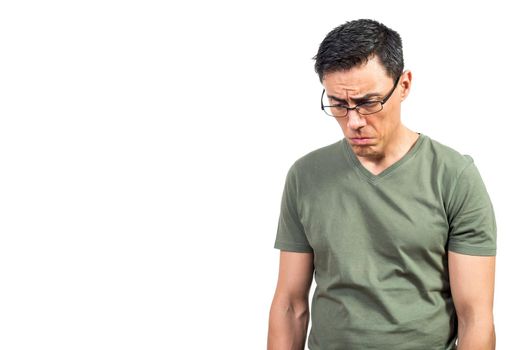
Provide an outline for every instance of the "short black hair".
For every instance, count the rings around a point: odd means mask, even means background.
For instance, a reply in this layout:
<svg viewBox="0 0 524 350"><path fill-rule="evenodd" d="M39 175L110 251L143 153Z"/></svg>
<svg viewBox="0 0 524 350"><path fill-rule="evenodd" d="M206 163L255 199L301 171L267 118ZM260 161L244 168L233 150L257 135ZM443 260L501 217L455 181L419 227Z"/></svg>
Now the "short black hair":
<svg viewBox="0 0 524 350"><path fill-rule="evenodd" d="M372 57L377 57L385 69L387 73L392 79L396 79L403 71L404 67L402 45L402 41L400 36L397 32L374 20L368 19L360 19L347 22L333 29L324 39L320 45L317 54L313 59L316 60L315 65L315 71L319 76L321 84L326 73L347 70L365 63Z"/></svg>

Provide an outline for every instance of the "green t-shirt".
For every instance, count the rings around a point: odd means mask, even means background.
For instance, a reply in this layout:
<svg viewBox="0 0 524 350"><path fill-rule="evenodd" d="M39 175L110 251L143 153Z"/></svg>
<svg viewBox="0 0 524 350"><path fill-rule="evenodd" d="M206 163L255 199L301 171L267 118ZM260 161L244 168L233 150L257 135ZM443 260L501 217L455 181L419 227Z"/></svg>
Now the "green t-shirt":
<svg viewBox="0 0 524 350"><path fill-rule="evenodd" d="M314 253L315 279L317 286L313 296L311 310L311 328L308 339L308 348L312 350L369 350L373 349L418 350L453 350L457 334L457 319L450 290L447 257L448 250L463 254L488 256L496 254L496 225L492 204L478 171L471 157L463 155L421 134L415 144L404 157L378 175L373 174L363 167L345 139L311 152L297 160L290 168L286 178L274 248L289 251Z"/></svg>

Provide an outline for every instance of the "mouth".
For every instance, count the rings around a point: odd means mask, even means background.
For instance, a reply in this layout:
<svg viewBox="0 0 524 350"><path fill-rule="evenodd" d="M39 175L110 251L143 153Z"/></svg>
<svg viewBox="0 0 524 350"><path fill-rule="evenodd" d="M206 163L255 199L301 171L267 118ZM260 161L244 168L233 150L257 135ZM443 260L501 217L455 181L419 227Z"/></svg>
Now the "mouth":
<svg viewBox="0 0 524 350"><path fill-rule="evenodd" d="M350 142L353 144L358 145L363 145L368 144L372 142L373 138L361 137L357 137L353 138L350 138Z"/></svg>

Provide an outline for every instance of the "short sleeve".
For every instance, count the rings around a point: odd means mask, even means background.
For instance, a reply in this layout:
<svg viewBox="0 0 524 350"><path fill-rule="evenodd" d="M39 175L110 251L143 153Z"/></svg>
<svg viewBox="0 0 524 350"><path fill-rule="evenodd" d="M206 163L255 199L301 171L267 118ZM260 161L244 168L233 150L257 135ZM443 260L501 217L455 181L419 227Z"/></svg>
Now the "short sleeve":
<svg viewBox="0 0 524 350"><path fill-rule="evenodd" d="M298 187L295 163L289 170L286 178L282 196L280 213L275 243L274 248L287 251L300 252L314 252L307 239L304 228L299 216L298 205Z"/></svg>
<svg viewBox="0 0 524 350"><path fill-rule="evenodd" d="M458 253L470 255L489 256L496 255L496 222L493 207L486 189L477 168L473 162L472 158L467 156L469 162L459 175L451 195L448 214L449 227L448 250Z"/></svg>

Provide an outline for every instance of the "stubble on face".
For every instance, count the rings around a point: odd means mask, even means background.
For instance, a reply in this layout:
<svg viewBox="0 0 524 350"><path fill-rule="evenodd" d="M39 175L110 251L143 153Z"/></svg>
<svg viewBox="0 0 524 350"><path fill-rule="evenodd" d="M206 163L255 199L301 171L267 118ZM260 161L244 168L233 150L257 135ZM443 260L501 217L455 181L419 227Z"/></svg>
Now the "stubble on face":
<svg viewBox="0 0 524 350"><path fill-rule="evenodd" d="M365 145L367 146L355 145L350 143L350 145L354 153L359 157L371 159L376 160L378 160L384 157L384 153L381 149L379 145Z"/></svg>

